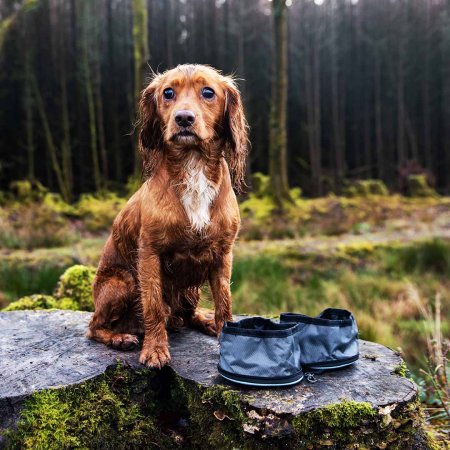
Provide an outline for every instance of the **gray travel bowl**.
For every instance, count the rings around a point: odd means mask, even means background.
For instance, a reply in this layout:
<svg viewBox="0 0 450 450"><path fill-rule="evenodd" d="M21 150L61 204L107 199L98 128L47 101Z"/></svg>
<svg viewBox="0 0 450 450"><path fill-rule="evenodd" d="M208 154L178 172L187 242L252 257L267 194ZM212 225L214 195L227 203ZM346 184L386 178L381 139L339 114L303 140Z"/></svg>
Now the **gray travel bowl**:
<svg viewBox="0 0 450 450"><path fill-rule="evenodd" d="M287 323L290 325L294 322L301 326L298 330L298 335L302 356L301 363L304 369L313 370L328 370L341 368L353 364L359 357L358 330L355 318L349 311L340 309L328 308L316 317L311 317L300 314L292 313L284 313L280 315L280 323Z"/></svg>
<svg viewBox="0 0 450 450"><path fill-rule="evenodd" d="M253 317L234 322L226 322L220 337L220 358L218 366L218 371L223 378L236 383L251 386L267 387L288 386L300 382L303 378L303 373L301 367L301 350L298 338L301 325L293 323L276 323L271 320L260 317Z"/></svg>

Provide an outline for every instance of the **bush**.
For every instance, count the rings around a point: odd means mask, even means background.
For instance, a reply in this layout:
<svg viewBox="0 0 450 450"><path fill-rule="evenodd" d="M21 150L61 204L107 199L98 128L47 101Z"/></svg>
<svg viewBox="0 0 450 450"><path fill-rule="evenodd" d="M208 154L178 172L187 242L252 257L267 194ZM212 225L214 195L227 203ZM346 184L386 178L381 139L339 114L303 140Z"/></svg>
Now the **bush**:
<svg viewBox="0 0 450 450"><path fill-rule="evenodd" d="M46 309L64 309L88 311L94 311L92 291L92 285L94 278L96 269L92 267L80 265L76 265L69 268L61 275L53 296L39 294L23 297L16 301L9 304L3 311Z"/></svg>
<svg viewBox="0 0 450 450"><path fill-rule="evenodd" d="M352 185L347 187L344 191L345 195L349 197L357 197L355 196L367 197L375 195L384 196L390 194L386 186L382 180L372 179L366 180L360 180L356 182Z"/></svg>
<svg viewBox="0 0 450 450"><path fill-rule="evenodd" d="M113 193L102 193L94 195L88 194L82 195L75 208L85 224L87 229L94 232L108 230L111 226L116 216L126 203L126 199L120 197Z"/></svg>
<svg viewBox="0 0 450 450"><path fill-rule="evenodd" d="M54 247L66 245L78 239L75 233L73 233L66 218L46 204L42 202L38 202L28 203L27 202L20 204L16 203L12 204L5 208L0 208L0 247L13 248L24 248L29 249L43 247Z"/></svg>
<svg viewBox="0 0 450 450"><path fill-rule="evenodd" d="M410 175L407 179L407 188L409 196L414 197L433 197L437 196L436 191L429 186L426 175L421 174L419 175Z"/></svg>
<svg viewBox="0 0 450 450"><path fill-rule="evenodd" d="M33 180L18 180L10 183L10 189L11 193L15 199L21 202L33 202L42 200L46 196L47 190L39 181Z"/></svg>
<svg viewBox="0 0 450 450"><path fill-rule="evenodd" d="M42 310L58 308L58 301L53 297L48 295L34 294L36 295L26 296L16 301L11 303L1 311L7 311L30 310Z"/></svg>
<svg viewBox="0 0 450 450"><path fill-rule="evenodd" d="M65 300L67 305L67 299L72 300L70 304L75 306L66 309L73 309L89 311L93 311L94 309L92 290L92 286L96 271L95 267L79 265L75 265L67 269L61 276L55 291L55 297L61 301Z"/></svg>

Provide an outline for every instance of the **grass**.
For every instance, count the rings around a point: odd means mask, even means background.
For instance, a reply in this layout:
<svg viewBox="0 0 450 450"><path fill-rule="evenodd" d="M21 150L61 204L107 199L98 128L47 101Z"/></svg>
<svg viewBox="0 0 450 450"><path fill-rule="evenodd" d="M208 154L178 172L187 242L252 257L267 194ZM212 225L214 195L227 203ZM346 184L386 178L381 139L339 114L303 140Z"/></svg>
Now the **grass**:
<svg viewBox="0 0 450 450"><path fill-rule="evenodd" d="M37 268L32 268L24 266L20 267L8 265L4 263L0 263L0 291L2 294L0 297L0 308L10 302L26 295L38 293L43 294L48 294L52 293L60 276L65 270L59 266L55 266L50 263L45 264Z"/></svg>

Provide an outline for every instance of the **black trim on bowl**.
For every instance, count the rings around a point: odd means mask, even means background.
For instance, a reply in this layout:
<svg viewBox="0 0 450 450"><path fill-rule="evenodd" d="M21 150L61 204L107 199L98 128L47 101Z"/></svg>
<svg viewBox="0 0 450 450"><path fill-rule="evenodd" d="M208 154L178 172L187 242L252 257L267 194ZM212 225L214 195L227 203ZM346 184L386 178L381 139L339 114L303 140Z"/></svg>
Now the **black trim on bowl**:
<svg viewBox="0 0 450 450"><path fill-rule="evenodd" d="M263 377L244 375L238 374L224 370L218 365L217 367L219 374L223 375L227 379L229 379L233 381L252 384L257 385L272 385L291 384L296 382L300 382L304 376L302 371L297 372L293 375L282 377Z"/></svg>
<svg viewBox="0 0 450 450"><path fill-rule="evenodd" d="M280 316L280 323L287 323L291 322L298 323L312 324L326 326L335 326L344 327L351 326L354 322L351 317L347 319L328 319L319 317L312 317L301 314L291 313L282 313Z"/></svg>
<svg viewBox="0 0 450 450"><path fill-rule="evenodd" d="M325 369L328 367L339 368L351 364L355 362L359 359L359 353L356 355L348 358L322 362L315 363L311 363L307 365L302 365L303 368Z"/></svg>
<svg viewBox="0 0 450 450"><path fill-rule="evenodd" d="M300 327L298 323L292 322L293 323L288 322L278 323L270 321L270 319L256 318L257 319L261 319L270 323L273 329L262 329L254 328L254 318L249 319L244 319L238 322L226 322L221 332L225 334L263 338L281 338L291 336L298 332ZM248 324L248 328L244 327Z"/></svg>

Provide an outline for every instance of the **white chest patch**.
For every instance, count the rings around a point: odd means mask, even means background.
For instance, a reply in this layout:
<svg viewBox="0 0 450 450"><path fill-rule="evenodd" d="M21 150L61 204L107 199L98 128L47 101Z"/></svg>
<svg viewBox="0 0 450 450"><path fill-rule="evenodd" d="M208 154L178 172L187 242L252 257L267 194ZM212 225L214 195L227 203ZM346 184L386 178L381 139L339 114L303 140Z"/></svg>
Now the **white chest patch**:
<svg viewBox="0 0 450 450"><path fill-rule="evenodd" d="M210 207L217 194L217 188L209 181L204 172L203 164L196 158L192 158L188 163L186 167L186 177L184 182L185 188L181 198L181 201L189 219L192 227L196 231L202 231L204 227L210 223Z"/></svg>

